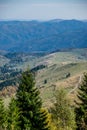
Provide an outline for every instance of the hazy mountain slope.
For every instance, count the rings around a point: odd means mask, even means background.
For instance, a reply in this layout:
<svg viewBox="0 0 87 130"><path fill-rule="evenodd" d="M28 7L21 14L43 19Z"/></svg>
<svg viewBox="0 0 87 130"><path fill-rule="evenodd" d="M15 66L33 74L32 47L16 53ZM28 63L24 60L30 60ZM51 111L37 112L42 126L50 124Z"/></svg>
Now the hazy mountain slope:
<svg viewBox="0 0 87 130"><path fill-rule="evenodd" d="M83 48L87 47L87 22L85 22L74 20L54 20L45 22L31 21L1 21L0 24L0 49L2 50L19 51L29 52L36 51L42 51L49 52L53 51L57 49L66 48Z"/></svg>

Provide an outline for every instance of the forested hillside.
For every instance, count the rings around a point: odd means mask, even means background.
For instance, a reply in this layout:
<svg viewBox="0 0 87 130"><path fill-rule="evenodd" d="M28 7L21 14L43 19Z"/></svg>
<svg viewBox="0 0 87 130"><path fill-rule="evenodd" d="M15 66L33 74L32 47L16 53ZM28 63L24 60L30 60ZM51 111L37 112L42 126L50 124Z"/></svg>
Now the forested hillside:
<svg viewBox="0 0 87 130"><path fill-rule="evenodd" d="M46 21L42 22L38 21L0 21L0 130L81 130L87 130L87 98L87 91L86 93L87 87L87 21L69 20L52 20L50 21Z"/></svg>
<svg viewBox="0 0 87 130"><path fill-rule="evenodd" d="M0 21L0 50L6 50L20 52L35 52L39 51L40 52L44 51L47 52L51 52L59 49L70 48L83 48L87 47L87 22L74 20L52 20L50 21L41 22L39 21Z"/></svg>

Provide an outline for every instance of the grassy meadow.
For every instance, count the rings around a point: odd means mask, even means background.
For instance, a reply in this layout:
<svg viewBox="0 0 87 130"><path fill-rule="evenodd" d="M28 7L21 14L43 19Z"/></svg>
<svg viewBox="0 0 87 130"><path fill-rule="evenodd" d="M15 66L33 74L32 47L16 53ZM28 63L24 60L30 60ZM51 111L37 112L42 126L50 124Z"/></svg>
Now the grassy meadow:
<svg viewBox="0 0 87 130"><path fill-rule="evenodd" d="M19 70L20 69L25 70L29 67L31 69L37 66L41 65L45 65L47 67L38 70L35 72L35 76L36 86L40 89L41 95L43 102L46 107L50 105L51 105L51 101L53 100L54 94L57 89L61 87L65 88L70 97L74 100L75 96L76 96L76 92L78 88L78 86L76 90L75 88L78 83L79 85L80 76L85 72L87 72L87 49L71 49L67 50L63 50L59 52L56 52L42 56L23 55L22 54L22 58L21 55L21 54L16 56L15 60L13 62L12 59L8 58L3 55L4 56L0 56L1 60L0 65L2 66L6 64L9 66L13 65L13 67ZM21 57L22 59L22 62L15 62L16 60L17 59ZM5 99L6 104L8 104L7 102L9 102L9 96L7 95L8 97L6 102L6 98ZM74 89L75 89L74 92L70 93L69 92ZM5 89L1 91L9 92L9 90L6 91ZM14 92L13 90L12 95L14 95L15 91ZM3 82L2 79L0 82ZM10 90L10 87L9 88Z"/></svg>

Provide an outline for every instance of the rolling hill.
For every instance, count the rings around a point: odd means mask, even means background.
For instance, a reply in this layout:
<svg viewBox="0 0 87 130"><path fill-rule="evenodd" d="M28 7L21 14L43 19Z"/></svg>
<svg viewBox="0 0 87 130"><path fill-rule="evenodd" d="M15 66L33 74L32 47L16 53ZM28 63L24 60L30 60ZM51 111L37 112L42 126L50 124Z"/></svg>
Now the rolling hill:
<svg viewBox="0 0 87 130"><path fill-rule="evenodd" d="M50 103L53 97L53 93L60 87L64 87L67 91L69 94L70 98L76 98L76 92L78 88L77 86L81 80L80 78L84 72L87 72L87 48L83 49L69 49L51 53L46 55L42 55L42 53L38 55L36 54L31 55L26 53L7 53L1 54L1 58L3 59L3 56L6 60L4 63L1 59L2 63L0 69L0 90L2 90L0 93L0 95L5 96L7 95L10 96L15 94L17 87L20 77L21 72L24 71L29 65L31 68L31 72L32 70L35 74L36 86L40 89L41 95L41 96L43 99L44 104L46 107L49 101Z"/></svg>
<svg viewBox="0 0 87 130"><path fill-rule="evenodd" d="M70 97L75 97L78 86L80 83L83 72L87 72L87 22L85 21L71 20L51 20L49 21L42 21L44 22L36 21L0 21L0 91L1 89L0 95L3 96L11 96L15 94L20 77L21 73L29 66L31 70L35 75L36 85L40 90L42 98L44 102L44 105L47 106L48 102L50 102L53 97L53 94L57 88L62 87L64 87L67 91L68 92Z"/></svg>
<svg viewBox="0 0 87 130"><path fill-rule="evenodd" d="M0 50L5 50L13 52L50 52L61 49L72 48L86 48L87 46L87 22L75 20L52 20L50 21L46 21L42 22L38 21L0 21Z"/></svg>

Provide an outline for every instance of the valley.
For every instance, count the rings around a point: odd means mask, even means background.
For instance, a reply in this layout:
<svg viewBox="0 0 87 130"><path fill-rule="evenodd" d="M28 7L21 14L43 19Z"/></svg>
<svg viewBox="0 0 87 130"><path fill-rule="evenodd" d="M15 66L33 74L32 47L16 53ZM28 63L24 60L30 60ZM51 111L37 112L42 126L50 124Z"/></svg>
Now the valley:
<svg viewBox="0 0 87 130"><path fill-rule="evenodd" d="M46 107L50 104L51 104L51 100L53 99L55 91L59 88L63 87L67 92L67 93L72 100L73 102L76 97L76 93L78 89L80 82L82 76L84 72L87 72L87 21L79 20L71 19L73 20L60 20L38 21L5 21L0 21L0 96L5 98L5 103L7 98L9 100L6 102L9 102L10 97L15 96L15 94L19 84L22 72L28 69L30 69L33 73L35 77L36 87L39 88L43 102Z"/></svg>
<svg viewBox="0 0 87 130"><path fill-rule="evenodd" d="M7 96L7 101L11 96L15 95L18 84L20 80L19 81L22 72L27 69L29 68L34 73L35 77L36 86L38 87L41 93L41 96L43 100L44 104L45 107L51 105L51 100L53 99L53 95L58 88L63 87L69 94L69 96L72 100L73 101L76 96L76 91L78 90L78 86L76 89L76 85L80 84L80 76L85 72L87 72L87 49L85 48L83 49L74 49L62 50L60 51L47 54L45 53L37 53L33 54L25 53L10 53L4 52L6 53L0 53L0 90L1 90L0 94L1 96L6 98Z"/></svg>
<svg viewBox="0 0 87 130"><path fill-rule="evenodd" d="M17 0L0 0L0 130L87 130L87 0Z"/></svg>

